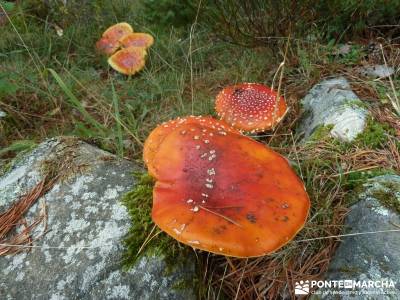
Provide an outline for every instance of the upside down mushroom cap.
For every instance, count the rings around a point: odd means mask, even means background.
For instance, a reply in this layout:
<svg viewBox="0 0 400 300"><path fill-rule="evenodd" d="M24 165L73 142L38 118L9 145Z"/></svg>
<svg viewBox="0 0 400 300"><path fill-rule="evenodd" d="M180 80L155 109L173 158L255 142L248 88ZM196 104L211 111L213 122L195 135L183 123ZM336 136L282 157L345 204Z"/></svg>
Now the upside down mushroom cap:
<svg viewBox="0 0 400 300"><path fill-rule="evenodd" d="M125 48L120 50L115 53L110 57L109 56L108 62L111 67L117 71L126 75L132 75L140 71L144 67L145 63L146 50L144 48L136 47Z"/></svg>
<svg viewBox="0 0 400 300"><path fill-rule="evenodd" d="M98 51L107 55L110 55L114 53L118 49L120 45L118 41L119 40L115 40L105 37L101 37L96 43L96 48Z"/></svg>
<svg viewBox="0 0 400 300"><path fill-rule="evenodd" d="M263 145L249 138L234 132L230 132L219 126L211 126L194 122L184 124L176 128L166 135L158 146L151 163L158 167L153 172L156 182L153 193L152 219L164 231L179 241L195 248L229 256L242 257L253 257L265 255L278 249L292 239L304 225L309 212L310 202L303 184L289 165L285 158Z"/></svg>
<svg viewBox="0 0 400 300"><path fill-rule="evenodd" d="M273 128L283 117L287 111L287 107L284 98L281 96L277 99L277 93L265 85L254 83L243 83L224 88L216 97L216 104L215 108L220 118L230 124L237 129L245 131L260 132Z"/></svg>
<svg viewBox="0 0 400 300"><path fill-rule="evenodd" d="M119 23L114 25L110 27L104 32L102 36L96 43L96 49L101 52L109 55L113 54L120 46L119 40L125 36L133 32L132 27L128 23L122 22L124 23Z"/></svg>
<svg viewBox="0 0 400 300"><path fill-rule="evenodd" d="M111 26L104 32L102 36L110 39L117 40L117 41L121 39L124 36L128 34L133 32L131 25L125 22L121 22Z"/></svg>
<svg viewBox="0 0 400 300"><path fill-rule="evenodd" d="M142 47L147 48L153 45L154 41L154 37L149 34L145 33L131 33L126 35L120 39L120 44L124 47L131 47L129 46Z"/></svg>

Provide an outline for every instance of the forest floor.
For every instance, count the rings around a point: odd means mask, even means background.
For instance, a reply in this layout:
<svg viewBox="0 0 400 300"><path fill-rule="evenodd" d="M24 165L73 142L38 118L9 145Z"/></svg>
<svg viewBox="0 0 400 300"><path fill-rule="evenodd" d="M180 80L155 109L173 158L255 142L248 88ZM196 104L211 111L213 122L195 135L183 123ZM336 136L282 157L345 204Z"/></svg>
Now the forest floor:
<svg viewBox="0 0 400 300"><path fill-rule="evenodd" d="M400 65L400 45L383 39L358 40L348 43L351 50L341 53L341 44L326 44L311 40L284 38L272 46L247 48L223 41L203 24L194 24L188 29L164 28L156 24L149 24L137 13L134 5L127 7L98 8L96 14L87 19L85 10L72 21L67 11L66 22L52 23L37 9L19 7L0 27L0 110L7 114L0 120L0 167L47 138L62 135L72 135L129 160L133 160L142 165L142 146L149 132L160 123L180 116L195 115L216 115L214 108L215 95L225 86L241 82L259 82L270 86L281 62L285 60L281 90L291 110L275 131L255 138L295 162L297 171L304 181L313 204L310 220L298 237L298 241L323 236L340 234L344 217L352 200L351 196L358 183L377 174L400 171L399 139L400 135L400 118L392 102L395 93L400 97L400 77L398 72L392 79L372 79L364 76L357 71L360 66L386 63L398 69ZM325 271L337 243L337 239L317 240L304 244L295 240L273 255L249 260L227 259L221 256L206 256L203 272L206 289L205 294L222 289L226 295L248 297L261 293L272 298L282 293L299 278L317 279ZM368 130L352 144L340 143L324 134L306 144L297 143L301 137L295 131L301 110L300 101L312 86L324 77L343 75L349 80L355 93L359 96L372 115ZM149 52L145 69L131 78L118 74L107 65L106 58L95 51L95 43L107 27L122 20L132 24L134 31L152 33L156 42ZM264 281L254 280L262 276ZM286 44L289 51L284 55Z"/></svg>

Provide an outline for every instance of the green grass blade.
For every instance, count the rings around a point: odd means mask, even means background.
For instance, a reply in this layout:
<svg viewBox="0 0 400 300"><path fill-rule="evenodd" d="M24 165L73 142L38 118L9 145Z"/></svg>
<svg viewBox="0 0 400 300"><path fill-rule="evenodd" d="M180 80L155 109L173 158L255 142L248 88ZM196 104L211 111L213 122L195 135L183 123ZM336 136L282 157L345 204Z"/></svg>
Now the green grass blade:
<svg viewBox="0 0 400 300"><path fill-rule="evenodd" d="M22 151L29 150L36 146L36 144L34 141L30 140L20 140L13 142L11 145L2 149L0 149L0 157L8 152L13 152L17 153Z"/></svg>
<svg viewBox="0 0 400 300"><path fill-rule="evenodd" d="M117 140L117 152L120 157L123 157L123 138L122 131L120 114L119 105L119 99L117 94L115 90L113 82L111 80L112 93L112 97L114 109L115 118L116 122Z"/></svg>
<svg viewBox="0 0 400 300"><path fill-rule="evenodd" d="M9 13L15 8L16 4L14 2L4 1L0 1L0 7L4 9L6 13Z"/></svg>
<svg viewBox="0 0 400 300"><path fill-rule="evenodd" d="M87 122L104 133L105 129L104 126L94 119L87 110L83 107L81 103L72 92L66 85L65 83L57 73L56 71L50 68L48 69L60 87L67 96L68 101L70 105L71 105L80 112Z"/></svg>

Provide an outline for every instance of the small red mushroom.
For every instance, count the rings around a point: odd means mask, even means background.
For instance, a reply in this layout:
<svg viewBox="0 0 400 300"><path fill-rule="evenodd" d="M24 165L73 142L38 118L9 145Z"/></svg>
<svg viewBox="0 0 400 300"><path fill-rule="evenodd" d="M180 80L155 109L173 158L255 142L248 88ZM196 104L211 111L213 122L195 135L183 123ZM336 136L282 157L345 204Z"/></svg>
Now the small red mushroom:
<svg viewBox="0 0 400 300"><path fill-rule="evenodd" d="M261 84L253 83L243 83L237 85L229 86L223 89L216 97L216 110L221 119L230 124L238 130L254 132L261 132L274 127L283 117L287 110L287 106L283 97L277 97L277 93L271 89Z"/></svg>
<svg viewBox="0 0 400 300"><path fill-rule="evenodd" d="M208 121L200 122L193 119L189 122L183 122L178 127L174 121L172 130L159 129L159 135L155 136L156 144L152 159L146 163L155 167L152 173L156 180L153 195L152 220L164 231L179 241L192 247L223 255L238 257L253 257L265 255L275 251L291 240L305 224L310 206L310 202L302 182L291 168L286 159L266 146L221 125L220 121L208 117Z"/></svg>

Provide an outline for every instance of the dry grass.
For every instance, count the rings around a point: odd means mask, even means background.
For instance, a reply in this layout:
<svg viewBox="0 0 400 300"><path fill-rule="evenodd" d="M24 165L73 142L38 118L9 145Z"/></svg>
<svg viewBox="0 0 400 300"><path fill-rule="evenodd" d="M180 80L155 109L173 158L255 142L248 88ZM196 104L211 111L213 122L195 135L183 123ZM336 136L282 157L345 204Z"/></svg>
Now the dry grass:
<svg viewBox="0 0 400 300"><path fill-rule="evenodd" d="M335 237L323 239L321 237L337 236L343 233L343 225L350 201L347 176L354 173L383 168L392 169L400 172L400 161L399 150L392 139L384 149L371 149L356 147L349 149L341 149L330 137L306 144L298 144L292 143L292 147L276 148L280 153L285 153L292 161L297 161L305 180L308 192L312 200L312 209L307 223L295 239L278 251L270 255L246 260L227 258L222 256L212 255L207 259L207 273L211 278L209 285L208 299L216 299L220 288L229 299L280 299L284 298L295 299L294 290L294 282L302 280L318 280L322 279L340 239ZM274 141L278 143L289 143L290 137L281 135L286 141Z"/></svg>
<svg viewBox="0 0 400 300"><path fill-rule="evenodd" d="M269 299L294 298L293 289L295 280L321 279L339 242L338 238L316 239L322 237L335 236L343 233L343 222L350 204L348 197L352 187L357 183L350 176L381 169L389 169L400 173L400 158L398 140L400 133L400 121L385 93L392 93L389 80L384 79L372 80L361 75L356 67L373 63L384 64L382 54L378 46L370 48L371 41L360 42L366 50L362 50L355 56L342 57L333 53L334 49L314 43L297 40L290 43L284 74L281 81L282 91L289 105L290 109L285 119L272 134L255 137L292 160L305 183L312 202L312 208L308 222L296 238L280 250L268 256L243 260L208 254L201 255L204 281L207 287L206 298L218 299L224 294L230 299ZM118 140L114 135L116 123L124 128L123 138L129 142L122 145L125 156L138 159L141 155L141 145L150 130L160 122L183 114L212 114L212 99L222 87L239 81L256 81L268 83L275 73L273 62L281 62L283 57L278 57L284 50L249 49L235 48L196 33L193 25L189 39L183 38L173 30L165 36L160 35L155 46L151 51L147 68L137 77L130 79L122 78L106 69L94 55L92 47L77 47L80 41L71 36L70 41L74 49L66 52L65 61L54 61L46 52L33 54L41 63L56 70L89 114L107 130L94 129L68 100L50 77L44 84L33 69L27 70L24 66L31 66L36 59L24 57L2 66L7 73L16 74L21 79L19 92L0 103L0 107L10 115L6 139L0 141L0 146L7 146L12 140L33 139L41 140L52 135L71 133L89 141L98 143L102 148L116 152ZM292 134L300 115L300 100L312 86L323 78L342 74L350 80L353 90L364 101L376 121L387 124L396 131L396 136L389 136L386 145L373 149L361 145L343 146L327 137L307 144L297 142L299 137ZM43 182L12 206L10 210L0 216L0 240L12 244L31 244L33 239L30 234L37 224L45 220L45 211L28 225L22 216L47 188ZM372 44L383 44L384 56L388 64L397 68L400 64L400 46L383 40L374 40ZM111 84L115 86L120 103L121 119L116 119L112 103ZM10 254L17 249L3 248L0 254ZM20 233L10 236L21 223L24 228ZM85 31L80 34L85 37L94 35L93 32ZM87 58L91 64L95 69L88 69ZM47 39L53 39L51 33L46 32ZM285 49L285 37L280 48ZM41 26L36 26L39 33L43 31Z"/></svg>
<svg viewBox="0 0 400 300"><path fill-rule="evenodd" d="M34 203L52 187L57 179L57 177L50 179L46 177L45 179L41 181L32 189L13 204L10 208L0 215L0 256L15 254L27 249L24 247L17 247L20 246L32 245L33 241L39 239L41 235L34 237L32 235L33 230L41 223L47 221L47 213L45 205L43 205L42 209L38 216L34 219L32 223L28 224L24 216ZM43 235L46 230L46 226L44 226L45 230L43 231Z"/></svg>
<svg viewBox="0 0 400 300"><path fill-rule="evenodd" d="M340 242L340 238L336 237L344 232L344 220L351 204L355 186L365 181L365 176L379 175L379 170L390 170L400 173L400 151L398 141L400 125L400 120L389 103L382 103L376 82L360 75L355 68L340 64L321 64L310 61L309 67L313 70L302 70L297 64L296 59L290 58L288 67L297 68L295 72L291 71L285 77L286 100L291 108L283 123L271 134L258 135L258 139L289 158L295 164L299 174L303 179L312 202L312 209L307 224L294 240L275 253L260 258L242 259L234 259L216 255L205 255L204 264L205 283L208 287L206 299L218 299L222 293L229 299L296 299L294 293L294 282L302 280L322 280L335 250ZM306 143L298 142L291 132L295 131L296 123L301 114L299 100L320 78L338 74L346 76L351 82L353 89L364 102L370 111L375 121L385 124L395 130L394 134L387 133L387 142L376 149L360 144L345 145L335 141L327 135L319 140ZM386 44L387 56L391 63L398 62L400 52ZM379 83L386 89L390 89L388 80L378 79ZM377 57L374 62L379 63L381 58Z"/></svg>
<svg viewBox="0 0 400 300"><path fill-rule="evenodd" d="M52 153L52 157L42 162L41 166L41 170L43 174L43 178L38 184L12 204L6 211L0 214L0 255L11 255L30 248L25 246L30 245L46 233L47 221L47 212L45 203L43 202L39 213L29 225L25 217L28 211L36 202L40 198L53 187L56 182L68 179L71 174L78 173L88 167L83 163L78 163L75 148L79 144L76 138L64 138L62 140L61 147L57 146ZM44 222L44 229L42 233L34 237L32 235L36 227Z"/></svg>

